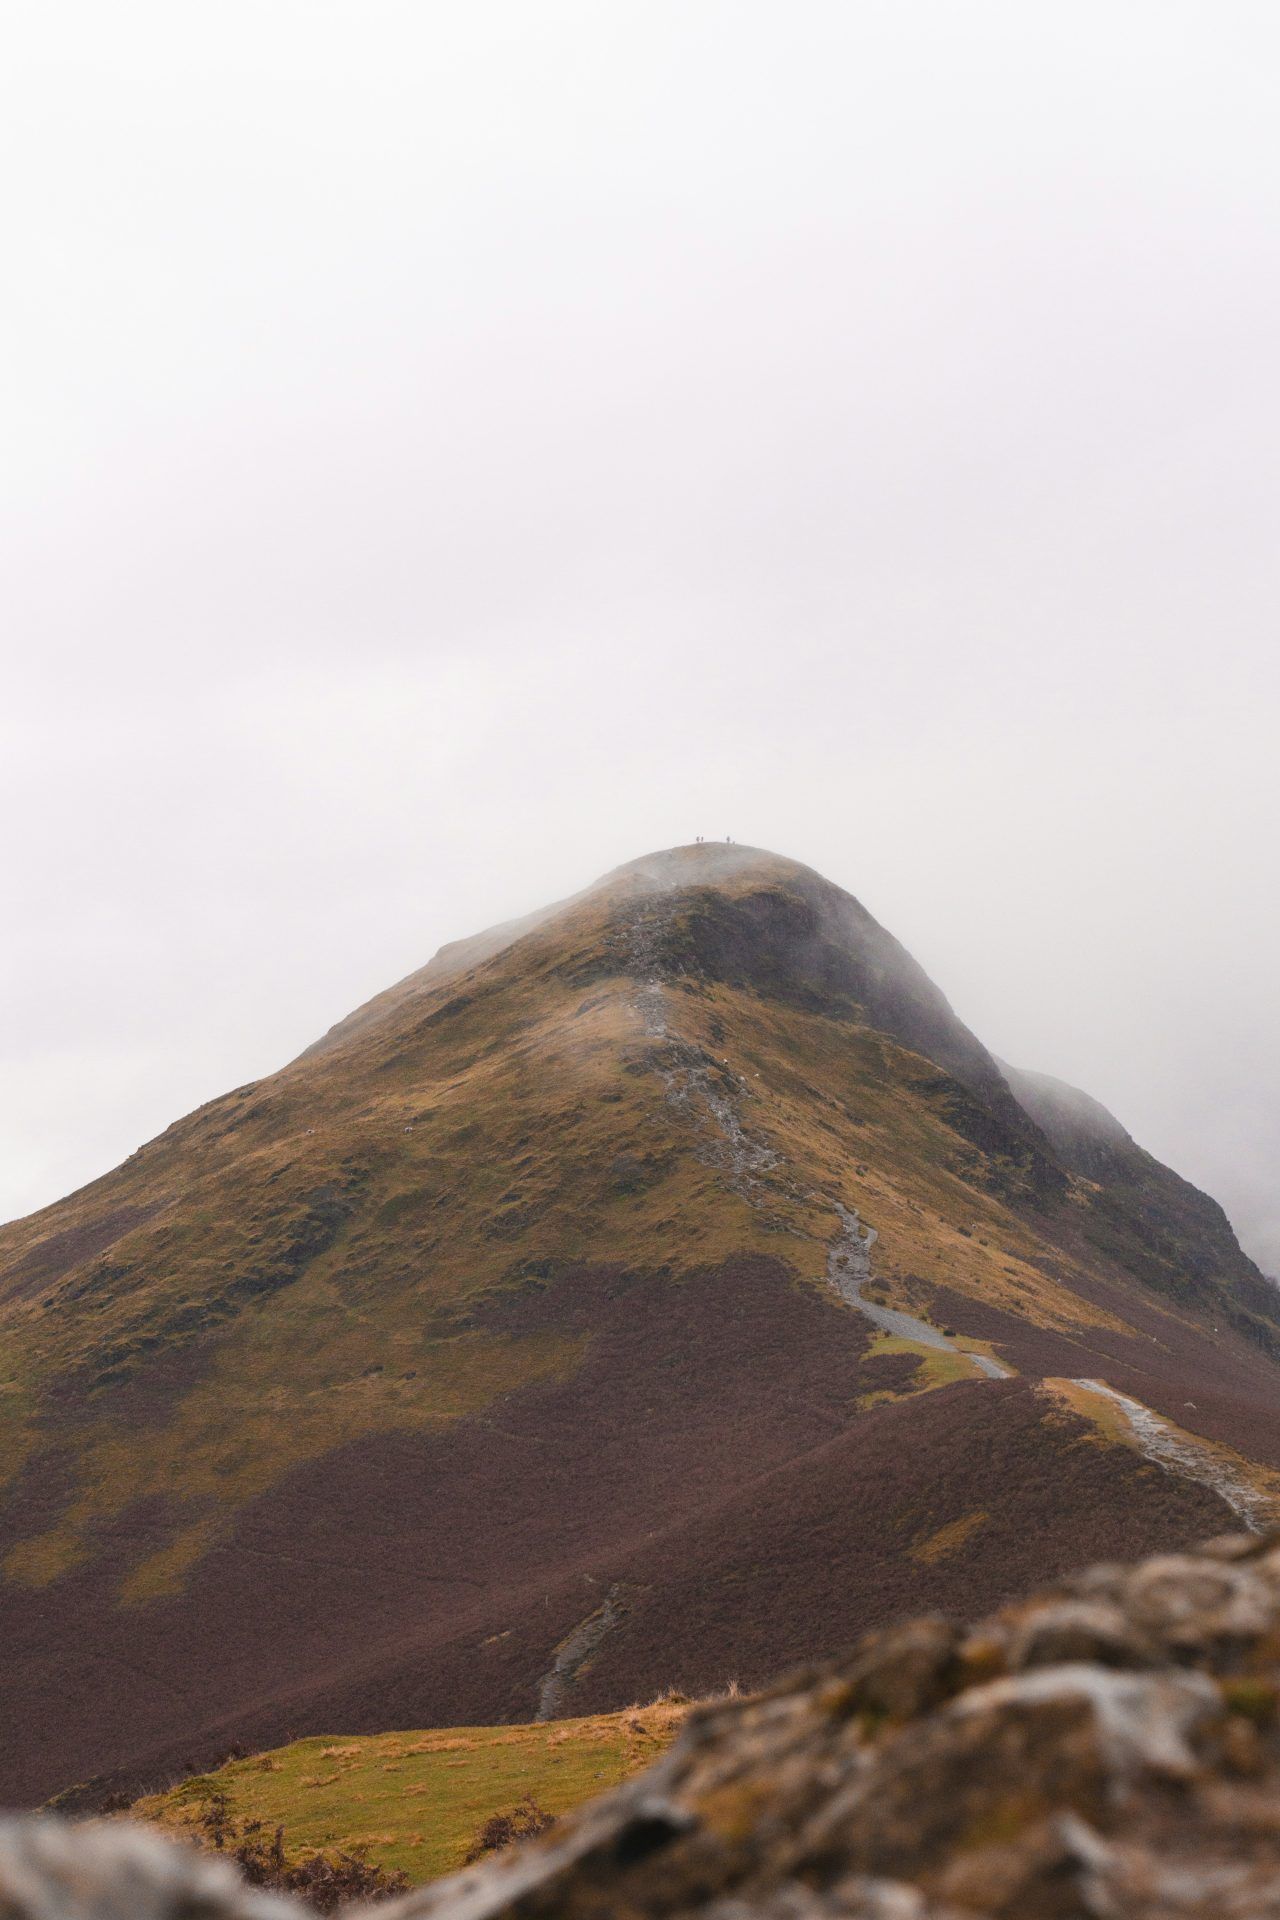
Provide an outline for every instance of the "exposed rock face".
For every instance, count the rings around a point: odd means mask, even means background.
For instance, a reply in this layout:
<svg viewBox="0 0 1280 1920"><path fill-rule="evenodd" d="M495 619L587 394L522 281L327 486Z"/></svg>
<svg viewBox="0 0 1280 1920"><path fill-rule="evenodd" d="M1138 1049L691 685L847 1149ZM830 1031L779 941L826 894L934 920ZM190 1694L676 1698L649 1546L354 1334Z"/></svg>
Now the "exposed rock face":
<svg viewBox="0 0 1280 1920"><path fill-rule="evenodd" d="M1280 1915L1280 1537L1236 1536L1130 1567L1099 1566L968 1628L927 1619L869 1636L841 1663L793 1677L754 1699L719 1703L695 1713L672 1751L651 1770L523 1848L378 1910L388 1920L596 1920L596 1916L705 1916L705 1920L965 1920L1273 1920ZM122 1828L34 1819L0 1826L0 1915L5 1920L278 1920L303 1910L244 1889L225 1868Z"/></svg>

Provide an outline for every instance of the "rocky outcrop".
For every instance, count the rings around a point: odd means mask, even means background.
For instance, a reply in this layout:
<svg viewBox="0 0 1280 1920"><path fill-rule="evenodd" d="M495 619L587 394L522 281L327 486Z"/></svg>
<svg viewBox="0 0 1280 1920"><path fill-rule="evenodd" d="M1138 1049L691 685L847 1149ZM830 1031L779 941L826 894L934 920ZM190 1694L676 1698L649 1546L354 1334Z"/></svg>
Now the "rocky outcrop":
<svg viewBox="0 0 1280 1920"><path fill-rule="evenodd" d="M526 1846L378 1910L389 1920L603 1920L603 1916L700 1916L710 1920L1157 1920L1275 1920L1280 1914L1280 1537L1234 1536L1131 1567L1100 1566L969 1627L926 1619L869 1636L843 1661L789 1679L756 1698L715 1703L693 1714L675 1747L655 1767ZM244 1889L224 1867L107 1823L76 1828L45 1818L0 1827L0 1915L5 1920L195 1920L279 1920L303 1910Z"/></svg>
<svg viewBox="0 0 1280 1920"><path fill-rule="evenodd" d="M78 1824L47 1815L0 1820L0 1920L297 1920L304 1908L251 1889L227 1861L167 1841L147 1830L105 1822Z"/></svg>

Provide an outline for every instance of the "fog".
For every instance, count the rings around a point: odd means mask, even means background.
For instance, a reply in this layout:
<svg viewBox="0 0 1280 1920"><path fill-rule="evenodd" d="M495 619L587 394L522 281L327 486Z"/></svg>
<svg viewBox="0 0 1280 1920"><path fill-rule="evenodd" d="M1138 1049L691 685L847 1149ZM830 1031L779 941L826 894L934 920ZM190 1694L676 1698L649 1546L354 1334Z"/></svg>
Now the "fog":
<svg viewBox="0 0 1280 1920"><path fill-rule="evenodd" d="M1252 1253L1280 1272L1280 1021L1276 874L1280 411L1280 17L1266 4L1085 4L552 0L228 0L179 6L9 0L0 94L2 502L0 1217L32 1210L101 1172L196 1103L274 1067L446 941L559 896L649 848L724 833L804 859L853 892L906 943L994 1052L1088 1088L1150 1148L1222 1199Z"/></svg>

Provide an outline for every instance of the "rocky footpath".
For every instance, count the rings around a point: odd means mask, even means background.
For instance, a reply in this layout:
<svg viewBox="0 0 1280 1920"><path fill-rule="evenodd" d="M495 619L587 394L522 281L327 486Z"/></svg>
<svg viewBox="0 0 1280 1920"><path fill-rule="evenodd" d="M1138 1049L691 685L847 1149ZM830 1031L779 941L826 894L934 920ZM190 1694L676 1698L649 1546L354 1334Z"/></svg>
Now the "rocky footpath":
<svg viewBox="0 0 1280 1920"><path fill-rule="evenodd" d="M926 1619L868 1636L844 1661L788 1679L763 1695L699 1709L668 1755L646 1774L562 1822L548 1837L377 1910L384 1920L597 1920L698 1914L702 1920L958 1920L1280 1920L1280 1536L1242 1535L1130 1567L1098 1566L970 1627ZM107 1824L78 1828L38 1819L11 1822L0 1836L0 1920L297 1920L300 1908L242 1888L222 1866Z"/></svg>

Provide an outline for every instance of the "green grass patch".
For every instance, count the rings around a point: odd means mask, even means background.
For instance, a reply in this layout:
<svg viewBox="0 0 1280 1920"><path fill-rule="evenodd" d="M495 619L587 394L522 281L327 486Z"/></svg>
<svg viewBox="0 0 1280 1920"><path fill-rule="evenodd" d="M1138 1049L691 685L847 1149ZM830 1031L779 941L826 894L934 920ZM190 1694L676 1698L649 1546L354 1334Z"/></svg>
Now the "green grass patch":
<svg viewBox="0 0 1280 1920"><path fill-rule="evenodd" d="M129 1814L179 1832L199 1832L202 1808L222 1793L235 1822L261 1820L270 1831L282 1825L290 1853L362 1851L369 1860L421 1883L461 1867L486 1821L529 1798L555 1817L612 1788L656 1759L672 1741L687 1709L666 1702L618 1713L532 1725L448 1729L345 1738L315 1737L227 1765L136 1803Z"/></svg>
<svg viewBox="0 0 1280 1920"><path fill-rule="evenodd" d="M960 1351L944 1351L898 1335L891 1335L876 1329L868 1353L868 1358L906 1353L916 1357L920 1363L905 1389L878 1388L860 1397L858 1404L864 1408L886 1401L897 1400L933 1390L960 1380L972 1380L979 1377L971 1361Z"/></svg>

